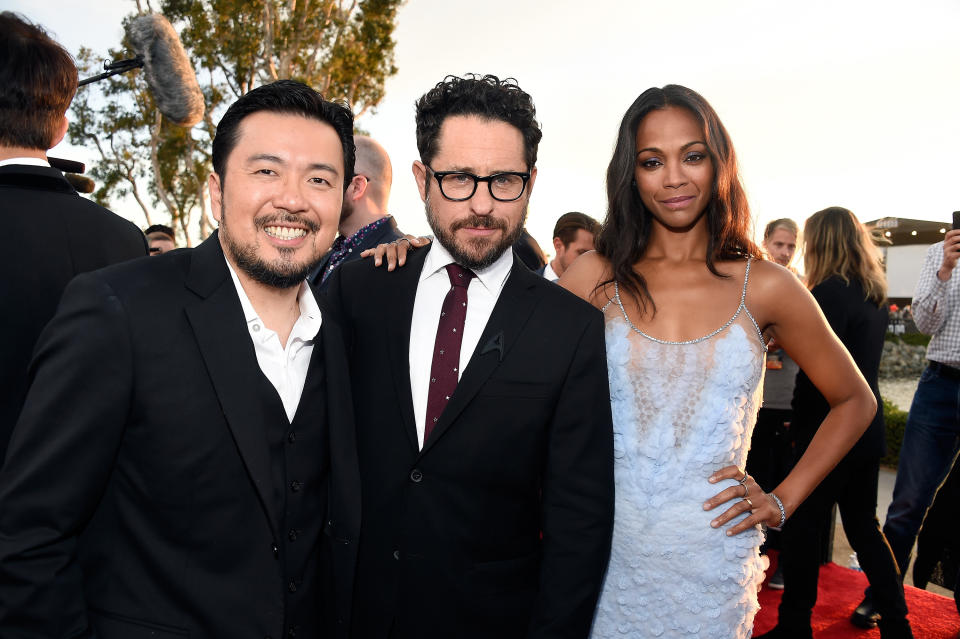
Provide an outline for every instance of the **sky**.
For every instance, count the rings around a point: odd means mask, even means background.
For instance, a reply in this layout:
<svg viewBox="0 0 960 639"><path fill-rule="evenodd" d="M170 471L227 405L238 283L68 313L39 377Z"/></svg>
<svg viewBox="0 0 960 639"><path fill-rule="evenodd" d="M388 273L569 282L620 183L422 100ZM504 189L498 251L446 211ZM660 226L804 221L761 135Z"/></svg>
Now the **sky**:
<svg viewBox="0 0 960 639"><path fill-rule="evenodd" d="M832 204L850 208L863 222L887 216L949 221L960 205L960 52L956 36L960 21L960 0L913 3L870 1L783 3L756 1L689 0L685 2L534 0L407 0L399 12L395 34L397 74L387 81L384 102L357 122L390 152L395 170L390 208L402 230L419 235L429 232L410 167L417 158L413 117L415 100L448 74L487 73L514 78L535 100L544 136L539 148L538 177L531 199L527 228L549 253L554 220L566 211L579 210L602 220L606 210L604 178L622 115L644 89L676 82L700 92L714 107L733 139L758 233L769 220L787 216L799 221ZM133 0L99 0L91 4L60 0L0 0L0 7L21 12L51 31L74 54L82 44L103 52L120 44L122 17L136 9ZM52 154L92 162L94 151L64 145ZM136 205L116 203L114 210L142 224Z"/></svg>

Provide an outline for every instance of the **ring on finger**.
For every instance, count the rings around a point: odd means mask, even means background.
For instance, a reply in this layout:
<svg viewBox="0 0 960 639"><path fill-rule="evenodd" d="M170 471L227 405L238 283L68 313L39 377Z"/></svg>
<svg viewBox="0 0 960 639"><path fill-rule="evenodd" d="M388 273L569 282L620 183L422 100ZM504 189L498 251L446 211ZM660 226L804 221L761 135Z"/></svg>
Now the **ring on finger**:
<svg viewBox="0 0 960 639"><path fill-rule="evenodd" d="M744 483L745 484L741 484L741 485L744 490L744 495L743 493L742 498L747 498L748 494L748 488L746 484Z"/></svg>
<svg viewBox="0 0 960 639"><path fill-rule="evenodd" d="M742 501L746 502L748 505L750 511L754 511L754 507L752 501L748 498L744 497Z"/></svg>
<svg viewBox="0 0 960 639"><path fill-rule="evenodd" d="M401 237L396 240L395 243L400 244L398 243L402 241L406 241L409 242L407 243L412 245L411 241L406 237Z"/></svg>
<svg viewBox="0 0 960 639"><path fill-rule="evenodd" d="M749 475L744 470L743 477L736 481L740 484L743 486L749 477Z"/></svg>

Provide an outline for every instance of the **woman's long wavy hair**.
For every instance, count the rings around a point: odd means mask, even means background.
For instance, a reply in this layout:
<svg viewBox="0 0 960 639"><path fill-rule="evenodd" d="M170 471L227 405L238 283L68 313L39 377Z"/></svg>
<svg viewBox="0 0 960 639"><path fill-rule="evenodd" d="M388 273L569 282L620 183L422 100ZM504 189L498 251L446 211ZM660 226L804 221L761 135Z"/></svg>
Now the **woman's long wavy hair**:
<svg viewBox="0 0 960 639"><path fill-rule="evenodd" d="M649 243L653 218L642 202L635 180L637 160L636 137L640 123L649 112L673 106L687 109L698 119L703 128L705 141L714 169L712 192L706 210L708 234L707 266L712 274L723 277L715 268L715 261L754 257L762 260L760 250L751 239L751 219L746 196L739 179L736 155L728 133L713 108L697 93L680 85L668 85L661 88L650 88L639 96L624 115L619 131L615 150L607 171L608 210L603 226L596 239L596 250L610 261L612 277L599 285L603 286L613 282L634 296L642 313L646 312L648 303L655 314L656 307L642 275L633 268L644 255Z"/></svg>
<svg viewBox="0 0 960 639"><path fill-rule="evenodd" d="M840 207L830 207L814 214L806 220L804 228L804 257L807 285L811 289L832 276L840 276L848 285L853 281L859 282L868 300L880 306L886 301L887 284L880 260L869 232L848 209Z"/></svg>

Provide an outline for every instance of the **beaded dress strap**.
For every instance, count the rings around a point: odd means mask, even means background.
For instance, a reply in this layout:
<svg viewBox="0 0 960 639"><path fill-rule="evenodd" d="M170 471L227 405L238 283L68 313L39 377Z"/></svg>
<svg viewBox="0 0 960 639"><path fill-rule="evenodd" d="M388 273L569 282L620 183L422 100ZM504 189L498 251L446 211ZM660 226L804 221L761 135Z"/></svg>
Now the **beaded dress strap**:
<svg viewBox="0 0 960 639"><path fill-rule="evenodd" d="M752 314L747 307L745 302L750 270L753 259L754 258L748 255L740 304L740 308L742 308L754 327L756 331L758 338L761 343L764 353L766 353L768 349L759 326Z"/></svg>
<svg viewBox="0 0 960 639"><path fill-rule="evenodd" d="M747 315L756 330L758 338L765 352L766 348L759 326L746 306L745 301L752 256L748 256L740 302L733 316L721 326L710 333L701 337L689 340L677 341L665 340L649 335L634 325L630 319L621 300L618 282L614 281L615 293L614 298L606 303L601 310L605 311L612 302L616 302L621 311L624 320L633 331L651 341L667 345L686 345L698 343L707 340L720 333L727 328L735 321L742 311Z"/></svg>

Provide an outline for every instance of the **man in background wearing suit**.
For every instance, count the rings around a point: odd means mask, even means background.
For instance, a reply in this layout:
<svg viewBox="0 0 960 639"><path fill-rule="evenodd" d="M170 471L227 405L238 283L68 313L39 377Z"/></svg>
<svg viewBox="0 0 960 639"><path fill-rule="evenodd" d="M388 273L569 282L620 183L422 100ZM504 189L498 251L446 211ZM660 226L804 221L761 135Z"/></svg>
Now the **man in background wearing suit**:
<svg viewBox="0 0 960 639"><path fill-rule="evenodd" d="M357 149L355 174L345 194L337 236L331 249L311 273L310 281L319 286L321 291L325 290L331 273L341 264L360 259L362 251L403 237L393 217L388 214L388 204L392 183L392 167L389 156L381 145L369 137L357 135L355 139Z"/></svg>
<svg viewBox="0 0 960 639"><path fill-rule="evenodd" d="M220 229L199 246L80 275L66 288L60 308L41 339L31 369L32 382L0 476L0 637L174 638L317 637L322 625L338 623L345 637L359 520L358 476L342 335L337 321L304 278L333 240L345 189L353 172L352 114L301 83L284 80L252 90L232 105L219 123L212 149L211 204ZM331 571L336 573L338 590L322 595Z"/></svg>
<svg viewBox="0 0 960 639"><path fill-rule="evenodd" d="M374 268L373 259L347 265L334 272L328 297L342 312L348 333L361 479L363 518L357 573L353 637L414 639L555 637L586 638L608 558L613 510L612 431L601 313L593 307L528 270L510 249L522 228L536 173L536 152L541 135L531 98L512 81L489 77L447 78L417 101L417 141L421 159L412 166L436 242L407 256L407 266L395 272Z"/></svg>
<svg viewBox="0 0 960 639"><path fill-rule="evenodd" d="M69 54L40 28L9 12L0 13L0 218L7 238L0 256L0 308L4 309L0 326L7 338L0 342L0 457L2 465L11 431L21 410L27 383L27 368L39 333L54 314L64 288L76 274L146 254L145 238L136 226L77 194L60 171L50 167L45 153L64 138L67 128L66 112L77 88L77 70Z"/></svg>

